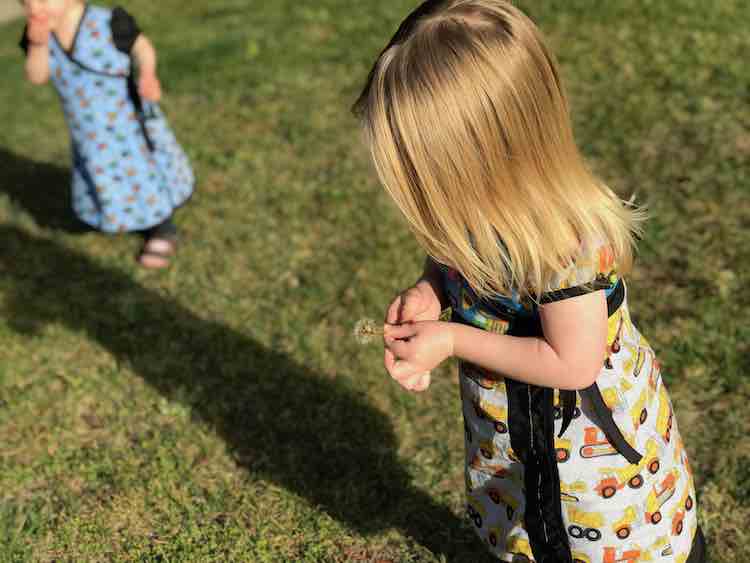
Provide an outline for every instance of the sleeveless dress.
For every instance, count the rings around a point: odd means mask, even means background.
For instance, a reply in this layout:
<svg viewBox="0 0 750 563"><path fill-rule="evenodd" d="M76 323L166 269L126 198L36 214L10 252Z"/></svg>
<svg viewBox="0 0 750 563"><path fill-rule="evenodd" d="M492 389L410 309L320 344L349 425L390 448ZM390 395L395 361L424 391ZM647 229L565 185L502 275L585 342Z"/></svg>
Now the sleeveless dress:
<svg viewBox="0 0 750 563"><path fill-rule="evenodd" d="M70 131L72 151L72 207L78 218L93 228L108 232L137 231L157 226L170 218L176 208L186 202L193 192L194 177L188 159L173 135L159 106L140 98L133 74L133 62L129 54L133 44L140 33L133 19L122 8L108 9L87 4L70 50L64 50L53 32L48 43L51 78L62 102L65 118ZM20 46L25 49L28 43L25 33Z"/></svg>
<svg viewBox="0 0 750 563"><path fill-rule="evenodd" d="M511 562L566 563L608 563L623 562L686 563L693 543L703 539L697 532L696 498L691 470L655 353L629 317L625 282L617 276L608 246L594 244L582 247L580 257L553 281L541 304L603 289L607 295L609 331L603 365L594 385L582 391L561 391L520 383L463 361L459 367L463 415L465 424L467 513L481 539L499 560ZM501 334L520 336L543 336L537 304L512 298L479 299L458 272L442 265L444 287L453 311L452 320Z"/></svg>

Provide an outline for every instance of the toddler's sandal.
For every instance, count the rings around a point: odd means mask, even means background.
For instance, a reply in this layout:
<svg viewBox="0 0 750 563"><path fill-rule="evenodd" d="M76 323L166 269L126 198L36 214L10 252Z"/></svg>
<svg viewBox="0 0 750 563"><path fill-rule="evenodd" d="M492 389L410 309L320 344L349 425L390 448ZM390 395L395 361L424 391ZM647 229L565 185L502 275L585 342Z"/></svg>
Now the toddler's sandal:
<svg viewBox="0 0 750 563"><path fill-rule="evenodd" d="M175 255L177 246L176 239L159 237L155 237L146 241L137 261L141 266L148 269L163 269L168 267L171 262L171 258Z"/></svg>

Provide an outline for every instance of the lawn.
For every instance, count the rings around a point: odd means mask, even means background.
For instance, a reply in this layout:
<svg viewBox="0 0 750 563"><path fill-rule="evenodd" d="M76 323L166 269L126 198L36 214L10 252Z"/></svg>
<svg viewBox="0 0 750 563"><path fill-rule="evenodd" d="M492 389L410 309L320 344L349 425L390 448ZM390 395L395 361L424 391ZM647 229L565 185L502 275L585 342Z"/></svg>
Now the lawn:
<svg viewBox="0 0 750 563"><path fill-rule="evenodd" d="M440 369L428 394L406 395L386 376L379 345L361 346L350 335L360 317L380 318L393 295L417 278L423 255L374 178L354 120L348 112L374 57L414 2L405 0L131 1L126 4L158 48L165 109L201 181L196 197L177 217L184 241L173 269L155 274L138 269L133 259L140 239L79 232L67 207L68 137L55 92L25 84L17 42L22 22L0 26L0 420L0 561L482 562L484 553L463 521L462 430L454 364ZM545 30L560 59L571 97L578 140L593 168L625 198L635 192L652 214L629 285L636 323L657 349L697 478L702 523L716 563L750 562L750 291L750 11L745 0L519 1Z"/></svg>

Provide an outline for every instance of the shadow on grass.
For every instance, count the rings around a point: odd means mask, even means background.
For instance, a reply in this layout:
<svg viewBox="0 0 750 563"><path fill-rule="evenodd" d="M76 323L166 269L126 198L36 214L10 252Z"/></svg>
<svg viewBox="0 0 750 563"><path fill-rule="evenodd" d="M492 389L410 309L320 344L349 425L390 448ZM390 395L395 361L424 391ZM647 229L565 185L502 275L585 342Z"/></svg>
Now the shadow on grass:
<svg viewBox="0 0 750 563"><path fill-rule="evenodd" d="M173 300L142 287L129 278L55 242L9 226L0 226L0 270L6 290L10 326L19 333L32 334L48 323L61 323L102 345L121 362L129 366L166 397L189 406L195 419L208 423L227 443L239 465L294 492L362 534L396 527L428 549L450 561L484 561L487 555L472 534L448 508L441 506L424 493L413 488L395 453L397 444L389 419L366 402L365 396L300 364L217 322L201 319Z"/></svg>
<svg viewBox="0 0 750 563"><path fill-rule="evenodd" d="M0 193L6 193L14 204L28 212L39 226L71 233L88 233L91 229L83 223L78 221L72 211L70 190L71 176L69 169L42 162L36 162L17 155L0 148Z"/></svg>

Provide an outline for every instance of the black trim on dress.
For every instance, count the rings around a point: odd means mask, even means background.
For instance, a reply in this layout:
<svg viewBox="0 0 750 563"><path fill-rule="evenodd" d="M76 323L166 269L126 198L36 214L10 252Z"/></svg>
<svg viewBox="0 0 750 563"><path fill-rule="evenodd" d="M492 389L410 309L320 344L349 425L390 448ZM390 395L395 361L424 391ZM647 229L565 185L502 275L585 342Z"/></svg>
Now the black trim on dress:
<svg viewBox="0 0 750 563"><path fill-rule="evenodd" d="M508 402L508 422L511 444L514 452L524 464L524 485L526 492L526 506L524 522L536 563L572 563L572 557L562 515L559 474L557 470L557 461L554 443L553 389L530 385L510 379L505 379Z"/></svg>
<svg viewBox="0 0 750 563"><path fill-rule="evenodd" d="M610 281L600 277L588 283L566 288L553 290L542 295L539 300L540 304L546 304L587 294L599 290L608 289L613 285Z"/></svg>
<svg viewBox="0 0 750 563"><path fill-rule="evenodd" d="M572 556L562 514L560 479L554 442L555 438L553 408L554 390L505 378L508 406L508 422L511 446L518 459L524 464L524 485L526 496L525 528L529 536L530 545L537 563L572 563ZM625 439L614 421L611 412L604 402L599 387L595 383L590 387L581 391L581 395L591 402L603 431L614 448L631 463L638 463L643 458ZM539 317L516 317L508 333L517 336L529 336L544 337ZM560 437L572 421L576 403L576 391L559 391L563 410L563 418ZM612 316L623 304L625 297L625 284L619 279L614 289L607 298L608 316ZM581 285L571 291L584 293Z"/></svg>

